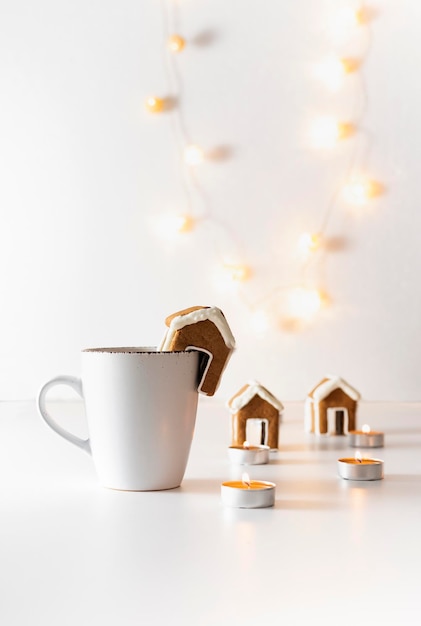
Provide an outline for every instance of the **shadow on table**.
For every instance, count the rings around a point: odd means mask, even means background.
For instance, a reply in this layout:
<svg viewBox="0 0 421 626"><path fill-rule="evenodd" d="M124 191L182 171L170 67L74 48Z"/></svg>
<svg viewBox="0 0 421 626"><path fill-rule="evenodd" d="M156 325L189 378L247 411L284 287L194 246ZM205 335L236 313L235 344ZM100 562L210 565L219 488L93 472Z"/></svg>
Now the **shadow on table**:
<svg viewBox="0 0 421 626"><path fill-rule="evenodd" d="M309 437L304 444L296 443L298 444L286 444L280 445L278 449L279 453L288 452L305 452L323 450L341 450L349 446L349 442L347 437L337 436L332 436L330 437Z"/></svg>
<svg viewBox="0 0 421 626"><path fill-rule="evenodd" d="M306 452L310 449L309 445L305 444L283 444L278 447L278 451L279 453L286 452Z"/></svg>
<svg viewBox="0 0 421 626"><path fill-rule="evenodd" d="M390 443L387 440L385 445L386 445L388 449L396 449L417 448L421 448L421 442L419 441L401 441L397 443Z"/></svg>
<svg viewBox="0 0 421 626"><path fill-rule="evenodd" d="M278 459L272 459L271 457L269 465L313 465L323 463L332 463L331 459L326 458L324 459L317 458L309 459L286 458Z"/></svg>
<svg viewBox="0 0 421 626"><path fill-rule="evenodd" d="M408 434L412 435L421 434L421 428L399 428L389 429L389 428L385 431L386 437L388 434L399 435L404 435Z"/></svg>
<svg viewBox="0 0 421 626"><path fill-rule="evenodd" d="M278 494L283 496L287 502L323 502L331 502L332 494L336 493L337 488L341 483L341 478L332 475L331 479L319 480L315 479L303 478L299 479L291 477L276 480L279 489Z"/></svg>
<svg viewBox="0 0 421 626"><path fill-rule="evenodd" d="M172 489L173 493L181 492L190 493L199 493L203 494L210 493L215 493L219 492L221 483L225 480L221 479L193 479L185 478L182 483L181 486L173 490Z"/></svg>
<svg viewBox="0 0 421 626"><path fill-rule="evenodd" d="M416 483L421 483L421 475L413 474L389 474L387 473L386 477L389 482L400 482L409 483L407 482Z"/></svg>
<svg viewBox="0 0 421 626"><path fill-rule="evenodd" d="M332 510L337 509L341 506L339 502L331 501L303 500L299 500L291 499L292 500L277 499L275 502L275 509L302 511L311 510Z"/></svg>

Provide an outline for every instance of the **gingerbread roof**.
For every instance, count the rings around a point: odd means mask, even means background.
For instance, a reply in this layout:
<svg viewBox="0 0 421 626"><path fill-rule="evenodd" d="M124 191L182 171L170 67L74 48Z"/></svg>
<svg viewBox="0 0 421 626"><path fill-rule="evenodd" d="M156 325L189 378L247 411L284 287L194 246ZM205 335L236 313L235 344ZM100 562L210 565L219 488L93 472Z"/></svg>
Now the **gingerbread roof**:
<svg viewBox="0 0 421 626"><path fill-rule="evenodd" d="M192 307L174 314L166 319L166 323L169 327L167 334L160 349L165 350L166 346L170 345L172 337L176 331L188 325L207 320L213 322L221 335L227 347L231 349L235 349L235 340L229 327L224 315L220 309L216 307Z"/></svg>
<svg viewBox="0 0 421 626"><path fill-rule="evenodd" d="M227 404L231 412L235 413L244 407L257 395L277 409L280 413L284 408L282 404L279 400L257 381L251 381L245 385L229 400Z"/></svg>
<svg viewBox="0 0 421 626"><path fill-rule="evenodd" d="M320 401L324 399L328 396L335 390L339 388L351 398L356 401L360 399L360 393L354 388L349 385L345 380L338 376L332 375L327 375L309 392L308 397L316 401Z"/></svg>

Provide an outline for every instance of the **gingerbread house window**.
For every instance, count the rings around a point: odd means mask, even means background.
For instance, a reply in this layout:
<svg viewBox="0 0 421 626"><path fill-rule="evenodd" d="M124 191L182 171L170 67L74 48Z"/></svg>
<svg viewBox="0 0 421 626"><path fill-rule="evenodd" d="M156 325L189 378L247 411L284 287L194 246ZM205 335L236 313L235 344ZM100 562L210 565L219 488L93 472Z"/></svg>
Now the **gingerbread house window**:
<svg viewBox="0 0 421 626"><path fill-rule="evenodd" d="M308 432L318 434L343 435L356 428L356 416L357 406L360 394L344 380L337 376L327 376L321 380L317 386L312 389L308 395L305 407L305 427Z"/></svg>
<svg viewBox="0 0 421 626"><path fill-rule="evenodd" d="M278 445L279 427L280 414L283 409L283 405L265 388L257 382L253 381L243 387L229 400L228 405L232 415L232 446L242 446L246 440L252 439L256 440L256 436L250 436L250 432L258 433L256 443L263 443L273 449L277 449Z"/></svg>

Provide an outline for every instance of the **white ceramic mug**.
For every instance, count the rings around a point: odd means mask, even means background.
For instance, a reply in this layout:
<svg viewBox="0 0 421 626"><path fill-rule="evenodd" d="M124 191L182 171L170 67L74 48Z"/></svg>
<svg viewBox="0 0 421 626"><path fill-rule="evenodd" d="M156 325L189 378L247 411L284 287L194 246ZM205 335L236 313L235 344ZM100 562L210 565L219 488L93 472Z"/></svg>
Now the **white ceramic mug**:
<svg viewBox="0 0 421 626"><path fill-rule="evenodd" d="M92 455L100 482L106 487L122 490L160 490L178 487L182 481L187 463L195 425L198 397L199 353L194 351L178 352L159 352L154 348L97 348L82 351L82 377L60 376L49 381L41 389L38 396L38 407L41 417L55 432ZM59 384L69 385L84 399L90 439L84 440L63 429L48 412L46 406L46 395L51 388Z"/></svg>

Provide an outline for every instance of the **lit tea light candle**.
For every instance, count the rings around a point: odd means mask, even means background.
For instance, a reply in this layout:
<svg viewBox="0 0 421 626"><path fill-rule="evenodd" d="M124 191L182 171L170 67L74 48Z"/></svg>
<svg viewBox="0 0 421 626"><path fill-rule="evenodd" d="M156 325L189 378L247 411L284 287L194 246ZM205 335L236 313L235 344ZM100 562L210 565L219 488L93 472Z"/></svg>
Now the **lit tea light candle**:
<svg viewBox="0 0 421 626"><path fill-rule="evenodd" d="M358 448L375 448L384 446L384 433L379 431L372 431L369 425L366 424L362 426L361 430L351 431L349 433L349 440L350 446Z"/></svg>
<svg viewBox="0 0 421 626"><path fill-rule="evenodd" d="M242 446L231 446L228 450L229 459L233 464L244 465L255 465L268 463L270 450L269 446L265 445L252 446L246 440Z"/></svg>
<svg viewBox="0 0 421 626"><path fill-rule="evenodd" d="M227 506L239 508L264 508L273 506L275 501L275 484L271 482L251 480L247 473L243 473L241 481L231 481L222 483L221 488L221 498L223 503Z"/></svg>
<svg viewBox="0 0 421 626"><path fill-rule="evenodd" d="M344 479L361 481L366 480L378 480L383 479L384 475L383 470L383 461L378 459L362 458L361 454L357 451L354 458L344 458L338 459L338 472L340 477Z"/></svg>

